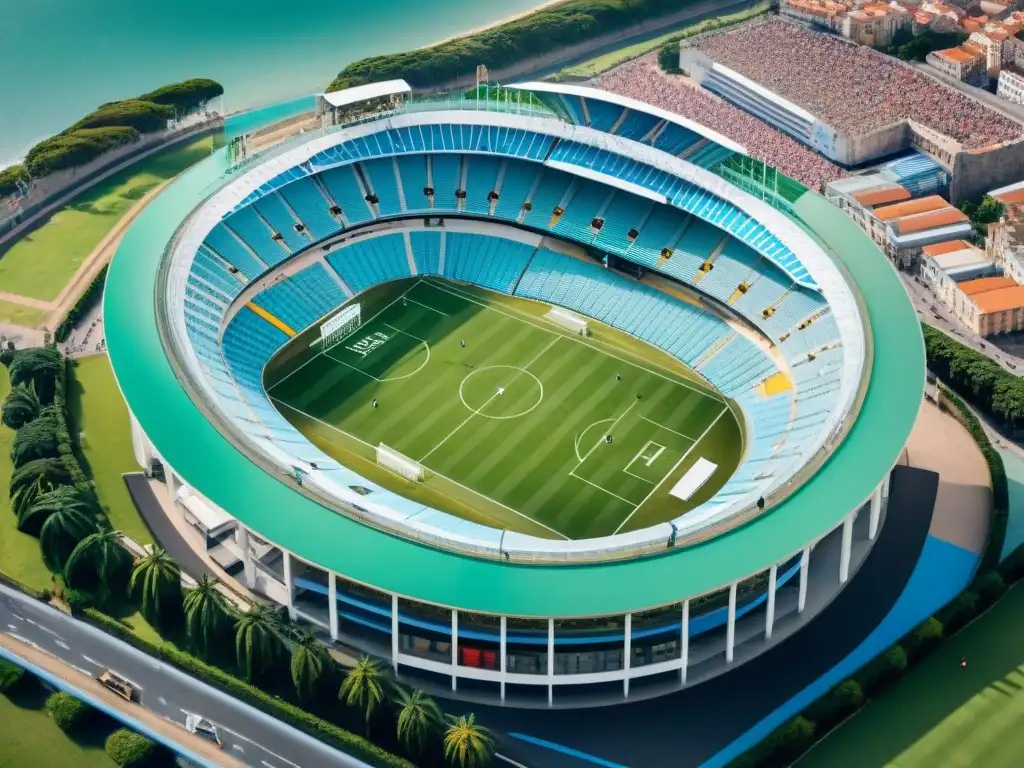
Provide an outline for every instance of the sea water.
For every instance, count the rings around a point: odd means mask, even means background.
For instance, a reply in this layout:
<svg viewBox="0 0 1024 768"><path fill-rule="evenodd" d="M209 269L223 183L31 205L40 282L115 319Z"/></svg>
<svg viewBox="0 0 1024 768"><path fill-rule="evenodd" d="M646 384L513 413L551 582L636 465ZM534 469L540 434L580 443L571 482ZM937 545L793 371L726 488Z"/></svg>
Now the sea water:
<svg viewBox="0 0 1024 768"><path fill-rule="evenodd" d="M0 21L0 166L19 158L36 141L60 131L103 102L134 96L165 84L191 77L211 77L225 85L225 108L232 112L324 90L344 64L367 56L415 48L516 14L539 4L539 0L251 0L172 0L168 2L141 2L137 0L15 0L3 3ZM468 72L478 62L464 62Z"/></svg>

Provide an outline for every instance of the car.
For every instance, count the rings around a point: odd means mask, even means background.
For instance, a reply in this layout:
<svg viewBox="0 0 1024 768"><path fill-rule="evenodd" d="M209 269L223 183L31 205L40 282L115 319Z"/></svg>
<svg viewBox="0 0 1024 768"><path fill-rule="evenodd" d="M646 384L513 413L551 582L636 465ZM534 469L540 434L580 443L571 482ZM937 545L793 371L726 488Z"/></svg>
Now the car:
<svg viewBox="0 0 1024 768"><path fill-rule="evenodd" d="M127 701L135 703L139 702L141 695L141 689L136 685L118 673L110 669L106 669L97 676L97 680L105 687L123 698Z"/></svg>
<svg viewBox="0 0 1024 768"><path fill-rule="evenodd" d="M210 721L198 714L186 712L185 728L187 732L197 735L213 743L218 747L222 747L222 744L217 727Z"/></svg>

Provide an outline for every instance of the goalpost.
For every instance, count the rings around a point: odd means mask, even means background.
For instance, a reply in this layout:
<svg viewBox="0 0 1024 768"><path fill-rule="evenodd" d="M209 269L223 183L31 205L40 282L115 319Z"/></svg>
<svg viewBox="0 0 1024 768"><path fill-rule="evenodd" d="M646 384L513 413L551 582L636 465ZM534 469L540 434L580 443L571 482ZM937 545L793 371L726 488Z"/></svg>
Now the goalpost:
<svg viewBox="0 0 1024 768"><path fill-rule="evenodd" d="M567 329L581 336L589 336L589 326L586 320L560 307L552 307L545 317L549 321L559 326Z"/></svg>
<svg viewBox="0 0 1024 768"><path fill-rule="evenodd" d="M320 328L320 336L309 345L321 352L326 351L344 338L353 330L361 326L361 305L357 303L346 307L325 322Z"/></svg>
<svg viewBox="0 0 1024 768"><path fill-rule="evenodd" d="M388 447L384 443L380 443L376 450L377 463L416 483L424 480L424 469L421 464Z"/></svg>

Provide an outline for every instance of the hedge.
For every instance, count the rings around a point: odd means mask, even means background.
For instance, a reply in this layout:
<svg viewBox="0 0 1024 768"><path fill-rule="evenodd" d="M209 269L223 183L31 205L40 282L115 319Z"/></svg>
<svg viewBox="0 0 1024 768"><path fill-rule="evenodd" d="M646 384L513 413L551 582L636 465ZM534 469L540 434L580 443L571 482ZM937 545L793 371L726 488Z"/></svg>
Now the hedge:
<svg viewBox="0 0 1024 768"><path fill-rule="evenodd" d="M68 312L54 331L54 340L62 344L66 340L72 329L87 313L91 309L102 294L109 265L104 265L98 274Z"/></svg>
<svg viewBox="0 0 1024 768"><path fill-rule="evenodd" d="M68 693L58 692L51 695L47 700L45 704L46 711L60 729L66 732L84 724L91 711L89 706Z"/></svg>
<svg viewBox="0 0 1024 768"><path fill-rule="evenodd" d="M15 664L10 663L3 659L0 659L0 692L5 692L15 687L24 678L25 670L21 667Z"/></svg>
<svg viewBox="0 0 1024 768"><path fill-rule="evenodd" d="M109 151L139 141L140 135L135 128L124 126L105 127L85 128L58 135L45 140L34 146L26 156L25 167L32 176L39 177L70 168L87 164Z"/></svg>
<svg viewBox="0 0 1024 768"><path fill-rule="evenodd" d="M114 763L123 768L137 768L148 765L152 759L156 748L155 742L137 733L126 728L120 728L109 735L105 743L105 751Z"/></svg>
<svg viewBox="0 0 1024 768"><path fill-rule="evenodd" d="M0 170L0 197L12 195L19 190L19 184L27 184L30 178L24 166L19 164Z"/></svg>
<svg viewBox="0 0 1024 768"><path fill-rule="evenodd" d="M412 763L388 752L364 738L317 717L282 699L273 696L189 654L165 644L155 645L137 636L125 625L95 609L89 608L82 612L82 617L108 633L113 634L140 650L168 662L182 671L332 746L379 768L414 768Z"/></svg>
<svg viewBox="0 0 1024 768"><path fill-rule="evenodd" d="M54 402L58 424L58 449L61 460L71 477L73 486L88 498L95 499L95 491L82 468L75 453L67 420L68 408L66 393L66 383L68 360L62 356L62 363L60 372L56 379L55 386Z"/></svg>
<svg viewBox="0 0 1024 768"><path fill-rule="evenodd" d="M164 86L148 93L139 96L138 100L189 110L204 106L208 101L223 94L224 90L223 86L214 80L202 78L194 78L185 81Z"/></svg>
<svg viewBox="0 0 1024 768"><path fill-rule="evenodd" d="M570 45L575 45L650 19L668 15L694 5L694 0L566 0L566 1L472 35L452 40L427 48L361 59L348 65L336 76L326 90L333 91L373 82L402 78L415 88L429 88L471 74L476 65L483 64L493 70L499 70Z"/></svg>

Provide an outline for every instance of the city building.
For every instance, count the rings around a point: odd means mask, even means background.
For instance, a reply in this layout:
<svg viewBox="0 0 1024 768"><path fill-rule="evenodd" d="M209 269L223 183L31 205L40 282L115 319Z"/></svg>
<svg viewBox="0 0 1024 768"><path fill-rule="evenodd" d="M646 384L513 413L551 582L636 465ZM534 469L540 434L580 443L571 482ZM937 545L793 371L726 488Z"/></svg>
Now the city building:
<svg viewBox="0 0 1024 768"><path fill-rule="evenodd" d="M885 525L890 473L903 453L924 393L924 349L914 309L886 258L834 207L811 192L792 200L794 219L751 193L760 171L741 189L719 171L746 149L695 122L613 94L565 84L524 83L530 98L511 110L503 99L397 100L389 110L336 125L232 166L222 150L171 183L134 222L109 270L103 314L113 370L132 417L135 457L148 475L164 479L183 517L233 543L245 583L324 636L391 662L399 676L442 686L453 695L542 708L583 696L613 704L697 685L747 662L805 626L844 588ZM438 497L408 497L418 464L374 447L360 460L333 458L284 417L267 393L263 369L281 354L308 354L307 338L346 338L367 290L400 281L466 285L556 306L607 324L673 356L728 398L750 428L740 464L707 498L680 516L585 538L518 531L452 510ZM571 469L579 457L581 424L565 423L560 448ZM673 485L666 512L705 481L675 463L691 480ZM367 100L392 96L397 85L379 84L359 92ZM379 336L344 347L364 356L384 342ZM422 375L423 414L432 413L431 372ZM328 104L355 107L344 92L323 97ZM606 257L608 265L578 257L583 248ZM646 402L626 389L630 412ZM574 349L574 338L556 333L554 341ZM579 486L571 499L604 492ZM501 436L504 422L493 420L485 429ZM625 501L605 494L600 508Z"/></svg>
<svg viewBox="0 0 1024 768"><path fill-rule="evenodd" d="M924 247L921 250L919 274L938 299L965 325L978 333L983 316L974 300L962 287L969 281L997 277L1002 280L999 268L985 251L963 240L956 240ZM1005 283L999 287L1008 287Z"/></svg>
<svg viewBox="0 0 1024 768"><path fill-rule="evenodd" d="M997 95L998 96L1012 103L1024 105L1024 76L1008 69L1005 69L1000 72L998 80Z"/></svg>
<svg viewBox="0 0 1024 768"><path fill-rule="evenodd" d="M955 302L955 306L963 305L956 312L961 321L975 333L984 337L1024 330L1024 287L1007 277L987 277L958 283L957 287L961 295Z"/></svg>
<svg viewBox="0 0 1024 768"><path fill-rule="evenodd" d="M981 50L976 46L965 44L963 46L935 51L927 54L926 59L927 63L946 75L963 82L968 82L985 71L985 58Z"/></svg>

